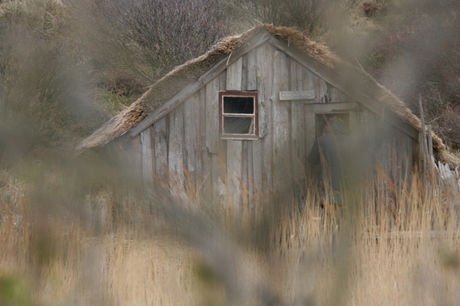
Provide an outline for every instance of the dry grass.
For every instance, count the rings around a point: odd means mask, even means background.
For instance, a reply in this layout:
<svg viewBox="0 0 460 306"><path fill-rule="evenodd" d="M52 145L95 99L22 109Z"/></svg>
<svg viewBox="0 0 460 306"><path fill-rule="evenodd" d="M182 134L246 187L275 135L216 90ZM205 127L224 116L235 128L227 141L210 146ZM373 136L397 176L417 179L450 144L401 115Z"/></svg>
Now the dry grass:
<svg viewBox="0 0 460 306"><path fill-rule="evenodd" d="M247 213L243 219L226 210L221 210L227 215L214 219L196 207L191 210L179 205L175 210L163 212L163 223L152 217L150 225L135 226L125 222L97 234L69 216L48 216L44 219L35 219L28 211L29 199L26 185L17 181L11 181L2 188L2 209L0 261L0 303L7 305L216 305L455 305L460 297L460 262L456 215L446 201L451 199L458 205L460 198L446 198L441 187L421 188L417 180L393 202L380 190L362 193L359 199L338 212L332 205L320 210L312 194L306 194L304 210L286 209L289 203L283 203L282 208L272 208L261 217Z"/></svg>

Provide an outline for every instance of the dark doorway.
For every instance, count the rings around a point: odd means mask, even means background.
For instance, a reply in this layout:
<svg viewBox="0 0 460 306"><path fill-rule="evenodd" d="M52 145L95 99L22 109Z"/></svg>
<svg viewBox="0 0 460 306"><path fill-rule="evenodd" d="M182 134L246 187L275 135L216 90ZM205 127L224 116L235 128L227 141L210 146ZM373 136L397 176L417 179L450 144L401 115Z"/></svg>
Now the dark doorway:
<svg viewBox="0 0 460 306"><path fill-rule="evenodd" d="M331 118L336 117L340 118L343 122L346 135L347 134L349 134L350 126L350 118L349 113L326 113L322 114L316 114L315 117L315 129L316 137L318 137L322 135L326 126Z"/></svg>

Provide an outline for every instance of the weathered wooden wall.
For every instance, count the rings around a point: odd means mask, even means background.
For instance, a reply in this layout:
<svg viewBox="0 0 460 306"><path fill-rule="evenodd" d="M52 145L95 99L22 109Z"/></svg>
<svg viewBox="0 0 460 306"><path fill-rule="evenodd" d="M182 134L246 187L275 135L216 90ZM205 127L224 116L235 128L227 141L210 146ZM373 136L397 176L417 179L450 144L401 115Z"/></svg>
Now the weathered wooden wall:
<svg viewBox="0 0 460 306"><path fill-rule="evenodd" d="M388 175L399 182L409 172L413 162L414 141L404 133L392 127L381 128L387 126L383 120L350 99L300 64L269 43L265 43L246 54L213 79L179 106L141 133L140 138L131 141L141 143L133 148L140 150L143 177L146 187L158 184L165 184L182 192L200 191L207 200L216 200L228 194L233 203L251 203L250 198L255 194L270 191L293 193L293 186L303 184L306 174L305 159L315 139L315 115L320 113L339 112L349 112L351 129L365 139L367 150L373 152L381 160ZM219 121L218 92L227 90L258 90L260 140L221 140L219 136ZM279 91L310 91L315 93L310 99L290 101L280 100Z"/></svg>
<svg viewBox="0 0 460 306"><path fill-rule="evenodd" d="M398 129L388 124L377 115L369 111L363 111L360 117L361 135L362 142L369 152L368 156L373 158L369 161L376 165L380 165L386 176L400 189L403 187L401 184L411 178L414 169L414 165L418 163L417 155L418 151L417 141Z"/></svg>

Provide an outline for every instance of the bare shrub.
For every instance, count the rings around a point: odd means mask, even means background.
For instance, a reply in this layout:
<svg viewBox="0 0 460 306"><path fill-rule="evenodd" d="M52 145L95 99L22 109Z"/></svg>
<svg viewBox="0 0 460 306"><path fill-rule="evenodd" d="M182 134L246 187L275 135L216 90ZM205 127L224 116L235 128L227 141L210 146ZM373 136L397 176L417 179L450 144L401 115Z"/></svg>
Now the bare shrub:
<svg viewBox="0 0 460 306"><path fill-rule="evenodd" d="M425 120L432 123L435 132L445 137L445 141L455 149L459 149L458 141L454 135L460 133L454 120L457 116L456 107L460 103L458 93L460 86L458 78L460 72L459 59L460 24L458 16L460 9L458 1L445 1L441 3L430 0L422 1L367 1L362 4L364 10L368 9L366 22L368 31L361 39L367 42L361 45L355 41L346 40L342 43L356 45L353 51L345 55L350 61L357 61L382 84L404 100L414 113L419 114L418 100L419 94L424 98ZM381 14L374 10L383 6L385 14Z"/></svg>
<svg viewBox="0 0 460 306"><path fill-rule="evenodd" d="M68 1L75 12L74 15L81 27L85 29L85 37L80 39L91 40L90 45L97 50L101 49L102 53L97 59L100 65L128 71L150 83L156 80L174 67L202 54L214 43L220 38L228 35L230 30L225 7L219 0L190 0L182 1L178 0L130 1L121 0L95 1Z"/></svg>
<svg viewBox="0 0 460 306"><path fill-rule="evenodd" d="M64 7L60 2L52 1L5 1L0 6L0 36L2 36L0 74L0 114L2 129L0 143L3 152L4 147L21 147L20 152L15 152L20 156L37 145L44 147L58 143L68 143L82 133L87 133L90 123L97 115L92 106L93 99L90 85L82 69L76 66L66 52L66 41L65 37L66 27ZM17 143L24 143L24 146L18 146Z"/></svg>
<svg viewBox="0 0 460 306"><path fill-rule="evenodd" d="M273 0L252 0L248 1L242 0L234 0L233 5L237 8L237 12L250 24L263 23L268 23L277 26L283 26L294 27L307 33L312 36L318 36L324 34L328 28L328 24L329 10L332 6L332 1L312 0L279 1Z"/></svg>

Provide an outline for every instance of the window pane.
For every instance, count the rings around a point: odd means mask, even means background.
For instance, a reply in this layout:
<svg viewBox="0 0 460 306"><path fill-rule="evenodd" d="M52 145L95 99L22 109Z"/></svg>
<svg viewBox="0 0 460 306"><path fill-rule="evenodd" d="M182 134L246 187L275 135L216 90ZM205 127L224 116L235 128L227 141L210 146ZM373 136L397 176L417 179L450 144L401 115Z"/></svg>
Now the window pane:
<svg viewBox="0 0 460 306"><path fill-rule="evenodd" d="M225 97L224 95L224 104L223 102L224 113L234 113L253 114L254 112L254 98L252 97Z"/></svg>
<svg viewBox="0 0 460 306"><path fill-rule="evenodd" d="M224 117L224 133L227 134L253 134L253 118L228 117Z"/></svg>

